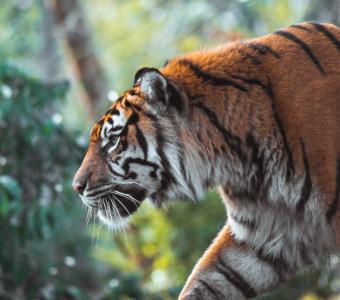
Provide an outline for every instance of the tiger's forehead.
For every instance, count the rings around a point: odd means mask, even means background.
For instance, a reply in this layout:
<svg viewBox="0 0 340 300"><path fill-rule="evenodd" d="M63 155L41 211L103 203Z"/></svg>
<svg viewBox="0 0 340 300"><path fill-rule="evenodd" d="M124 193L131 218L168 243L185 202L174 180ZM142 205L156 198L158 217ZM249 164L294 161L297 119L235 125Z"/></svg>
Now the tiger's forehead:
<svg viewBox="0 0 340 300"><path fill-rule="evenodd" d="M129 115L127 108L123 107L122 102L123 96L116 101L102 117L94 126L91 131L90 138L90 142L95 142L99 140L115 134L118 135L125 125Z"/></svg>

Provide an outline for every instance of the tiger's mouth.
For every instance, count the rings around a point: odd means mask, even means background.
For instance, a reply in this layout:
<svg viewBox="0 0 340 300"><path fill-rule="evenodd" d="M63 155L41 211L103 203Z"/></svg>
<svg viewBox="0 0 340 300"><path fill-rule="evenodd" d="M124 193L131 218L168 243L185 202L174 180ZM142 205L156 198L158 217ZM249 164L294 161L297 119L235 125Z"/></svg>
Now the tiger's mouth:
<svg viewBox="0 0 340 300"><path fill-rule="evenodd" d="M103 186L95 190L87 191L81 198L81 199L85 206L89 208L90 214L95 213L103 223L111 227L121 227L125 225L130 217L139 207L145 198L146 192L140 189L129 189L128 191L124 189L119 189L119 187L113 187L111 186L107 187Z"/></svg>

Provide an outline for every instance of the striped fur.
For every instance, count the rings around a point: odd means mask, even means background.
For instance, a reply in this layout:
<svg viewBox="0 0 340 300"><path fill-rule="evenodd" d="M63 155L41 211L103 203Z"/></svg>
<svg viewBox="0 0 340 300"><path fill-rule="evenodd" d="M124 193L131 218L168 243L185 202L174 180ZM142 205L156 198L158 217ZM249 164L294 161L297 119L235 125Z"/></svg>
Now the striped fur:
<svg viewBox="0 0 340 300"><path fill-rule="evenodd" d="M235 42L213 49L191 53L171 59L162 69L144 68L137 72L133 88L125 92L92 129L90 145L82 165L75 176L74 184L84 203L96 211L103 222L111 226L123 225L146 197L158 206L162 206L172 200L185 199L200 200L207 188L218 186L227 210L227 223L195 267L178 299L241 299L250 298L268 291L293 276L318 265L320 259L337 253L340 242L339 192L340 188L340 30L333 25L310 22L293 25L266 36L244 42Z"/></svg>

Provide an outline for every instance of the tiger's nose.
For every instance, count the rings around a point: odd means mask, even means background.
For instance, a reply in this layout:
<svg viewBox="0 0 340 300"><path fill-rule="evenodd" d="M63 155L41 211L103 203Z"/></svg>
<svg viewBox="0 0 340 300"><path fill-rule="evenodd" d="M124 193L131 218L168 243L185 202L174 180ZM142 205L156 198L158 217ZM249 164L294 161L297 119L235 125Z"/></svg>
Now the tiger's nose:
<svg viewBox="0 0 340 300"><path fill-rule="evenodd" d="M86 187L86 182L82 182L74 181L72 185L73 186L73 190L77 193L81 195L83 195L84 191Z"/></svg>

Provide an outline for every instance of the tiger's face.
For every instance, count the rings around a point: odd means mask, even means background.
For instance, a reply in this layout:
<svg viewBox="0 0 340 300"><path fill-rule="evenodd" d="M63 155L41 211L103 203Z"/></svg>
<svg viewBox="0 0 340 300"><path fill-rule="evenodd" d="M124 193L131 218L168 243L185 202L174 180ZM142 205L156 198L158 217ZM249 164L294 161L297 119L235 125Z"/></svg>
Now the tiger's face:
<svg viewBox="0 0 340 300"><path fill-rule="evenodd" d="M164 201L179 197L184 198L181 187L177 186L181 176L179 154L183 150L178 144L178 126L185 126L185 99L178 89L165 78L157 69L144 68L137 72L133 88L123 94L94 126L91 132L89 147L81 166L75 176L73 184L74 189L80 196L84 204L94 210L102 221L109 226L118 227L124 225L132 213L136 211L145 198L149 198L159 207Z"/></svg>

